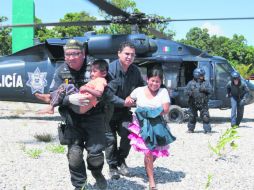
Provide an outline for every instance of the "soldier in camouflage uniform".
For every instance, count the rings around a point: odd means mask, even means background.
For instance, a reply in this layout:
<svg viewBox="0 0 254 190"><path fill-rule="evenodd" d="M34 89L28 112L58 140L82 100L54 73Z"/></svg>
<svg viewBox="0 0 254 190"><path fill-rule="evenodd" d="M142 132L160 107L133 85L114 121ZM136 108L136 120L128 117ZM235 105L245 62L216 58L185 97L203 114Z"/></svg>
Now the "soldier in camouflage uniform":
<svg viewBox="0 0 254 190"><path fill-rule="evenodd" d="M189 117L188 128L188 132L193 133L195 128L196 120L198 116L198 111L200 111L200 116L203 122L203 128L205 133L209 133L211 132L210 119L208 108L208 103L209 97L212 92L212 90L211 86L209 82L205 80L204 75L205 77L205 73L204 69L196 68L193 73L193 80L189 81L189 82L186 87L185 93L189 98L188 102L189 106Z"/></svg>

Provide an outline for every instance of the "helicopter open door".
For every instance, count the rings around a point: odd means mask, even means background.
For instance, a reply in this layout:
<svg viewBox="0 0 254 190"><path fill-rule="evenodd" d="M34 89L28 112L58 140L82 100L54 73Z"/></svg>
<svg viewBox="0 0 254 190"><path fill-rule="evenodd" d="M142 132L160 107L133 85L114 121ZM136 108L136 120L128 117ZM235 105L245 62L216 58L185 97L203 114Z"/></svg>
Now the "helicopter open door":
<svg viewBox="0 0 254 190"><path fill-rule="evenodd" d="M188 106L188 98L185 97L184 91L189 81L193 79L193 71L197 66L197 62L195 61L181 61L183 62L179 62L164 64L163 66L164 76L166 79L165 83L166 85L170 90L170 95L172 103L173 104L177 105L183 108Z"/></svg>
<svg viewBox="0 0 254 190"><path fill-rule="evenodd" d="M232 71L233 70L229 63L225 61L219 61L214 63L215 80L214 81L214 92L216 99L220 100L222 104L221 105L220 107L229 107L230 105L230 99L226 97L226 87L227 83L231 80L230 74Z"/></svg>

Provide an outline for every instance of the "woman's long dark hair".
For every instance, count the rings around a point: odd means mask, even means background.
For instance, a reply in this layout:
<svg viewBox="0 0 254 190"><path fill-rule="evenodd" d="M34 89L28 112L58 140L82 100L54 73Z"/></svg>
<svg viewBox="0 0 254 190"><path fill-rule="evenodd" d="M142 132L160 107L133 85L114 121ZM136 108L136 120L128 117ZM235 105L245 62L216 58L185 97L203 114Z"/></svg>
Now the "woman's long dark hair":
<svg viewBox="0 0 254 190"><path fill-rule="evenodd" d="M158 66L156 66L152 67L152 68L148 70L147 74L147 78L148 80L152 77L159 77L161 81L161 88L166 88L166 87L163 83L163 72L162 68Z"/></svg>

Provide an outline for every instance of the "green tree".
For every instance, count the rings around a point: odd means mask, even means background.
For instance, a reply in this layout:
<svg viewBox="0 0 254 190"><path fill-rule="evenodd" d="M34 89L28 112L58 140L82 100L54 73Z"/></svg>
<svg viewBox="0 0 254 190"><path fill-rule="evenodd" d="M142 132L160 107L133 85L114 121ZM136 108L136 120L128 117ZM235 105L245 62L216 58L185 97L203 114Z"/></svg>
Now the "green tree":
<svg viewBox="0 0 254 190"><path fill-rule="evenodd" d="M9 28L0 28L0 54L1 56L11 54L11 37L10 32L11 34L11 29ZM0 16L0 22L3 22L8 20L8 18L4 16Z"/></svg>
<svg viewBox="0 0 254 190"><path fill-rule="evenodd" d="M85 32L94 30L94 27L90 26L58 26L54 27L44 27L36 28L35 31L35 38L37 38L42 42L49 38L55 38L68 37L79 36L83 36ZM89 16L89 14L85 12L81 11L83 12L75 13L69 13L65 14L63 19L60 19L60 22L64 22L81 21L87 21L96 20L96 18L94 17ZM36 18L35 21L37 23L42 23L42 21L38 18Z"/></svg>
<svg viewBox="0 0 254 190"><path fill-rule="evenodd" d="M222 36L218 36L214 35L211 38L211 49L210 47L211 51L211 54L221 56L227 58L229 57L229 53L230 49L229 44L230 39L226 37Z"/></svg>
<svg viewBox="0 0 254 190"><path fill-rule="evenodd" d="M205 51L211 52L212 51L210 35L209 36L208 31L207 29L203 29L196 27L195 27L191 29L190 30L186 35L186 39L179 40L183 43L201 49Z"/></svg>
<svg viewBox="0 0 254 190"><path fill-rule="evenodd" d="M49 29L45 26L40 28L35 28L35 38L39 39L40 42L44 42L46 39L56 37L60 37L60 35L56 33L57 32L53 29ZM35 19L35 23L38 24L42 23L41 19L40 19L36 17Z"/></svg>
<svg viewBox="0 0 254 190"><path fill-rule="evenodd" d="M129 34L132 32L131 25L117 24L112 24L108 27L103 27L96 31L99 33L118 34ZM136 4L134 1L130 0L110 0L111 3L122 10L129 13L141 13L141 12L138 8L137 10ZM172 38L175 34L174 32L168 29L167 28L167 23L164 23L160 24L149 24L149 25L145 27L141 27L139 31L140 33L144 33L152 37L156 37L146 28L148 27L152 27L164 34L166 36L170 38ZM111 16L101 11L100 13L102 17L103 17L108 20L112 19L111 18ZM152 15L150 16L162 19L165 18L157 15Z"/></svg>
<svg viewBox="0 0 254 190"><path fill-rule="evenodd" d="M56 34L60 37L66 37L79 36L83 36L85 32L94 30L94 27L90 26L67 26L69 27L63 26L58 26L53 28ZM59 20L61 21L59 22L63 22L80 21L87 21L96 20L96 18L91 16L89 16L89 14L83 11L82 12L76 13L69 13L65 14L64 18Z"/></svg>
<svg viewBox="0 0 254 190"><path fill-rule="evenodd" d="M212 55L222 56L228 60L231 64L234 67L240 72L242 76L248 77L249 74L253 73L254 69L254 46L248 46L246 40L243 35L233 35L232 39L222 36L215 36L217 35L210 36L207 29L203 29L195 27L191 29L186 35L186 39L180 40L182 43L196 47L208 52Z"/></svg>
<svg viewBox="0 0 254 190"><path fill-rule="evenodd" d="M254 47L252 46L247 46L246 50L245 61L247 64L252 64L254 67Z"/></svg>
<svg viewBox="0 0 254 190"><path fill-rule="evenodd" d="M131 32L131 27L130 25L112 24L109 26L104 26L96 31L99 33L116 34L130 34ZM109 2L111 3L122 10L126 12L138 12L137 7L136 9L136 4L134 1L130 0L110 0ZM102 11L100 11L100 14L103 18L107 20L111 20L112 18L111 16Z"/></svg>

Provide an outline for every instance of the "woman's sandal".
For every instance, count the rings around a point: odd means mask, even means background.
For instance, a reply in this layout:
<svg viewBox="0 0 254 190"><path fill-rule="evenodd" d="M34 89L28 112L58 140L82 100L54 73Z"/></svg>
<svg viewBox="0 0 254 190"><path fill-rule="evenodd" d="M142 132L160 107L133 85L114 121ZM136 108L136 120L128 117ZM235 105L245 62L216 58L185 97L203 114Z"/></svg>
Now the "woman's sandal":
<svg viewBox="0 0 254 190"><path fill-rule="evenodd" d="M149 187L149 190L158 190L156 186L152 187Z"/></svg>

